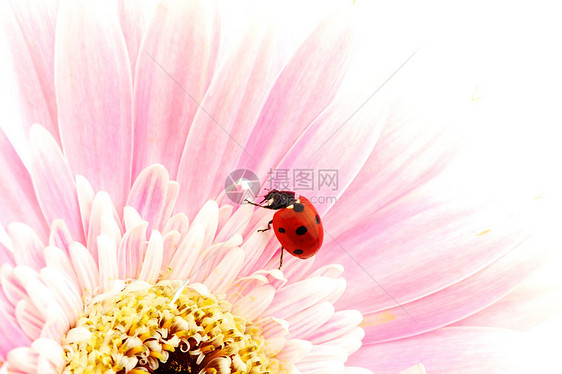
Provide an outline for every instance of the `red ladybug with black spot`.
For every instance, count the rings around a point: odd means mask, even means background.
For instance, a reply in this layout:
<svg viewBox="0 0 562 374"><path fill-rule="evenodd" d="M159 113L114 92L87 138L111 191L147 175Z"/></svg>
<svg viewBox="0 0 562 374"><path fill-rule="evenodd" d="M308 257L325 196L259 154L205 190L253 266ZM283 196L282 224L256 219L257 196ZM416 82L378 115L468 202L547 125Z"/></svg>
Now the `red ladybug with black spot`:
<svg viewBox="0 0 562 374"><path fill-rule="evenodd" d="M246 200L249 204L268 209L277 210L267 228L258 231L262 232L270 230L273 226L274 232L282 247L279 269L281 269L283 260L283 249L287 250L290 254L301 259L307 259L315 255L321 247L324 235L322 222L318 213L314 207L306 197L300 195L297 199L295 192L291 191L270 190L264 197L260 204L257 204Z"/></svg>

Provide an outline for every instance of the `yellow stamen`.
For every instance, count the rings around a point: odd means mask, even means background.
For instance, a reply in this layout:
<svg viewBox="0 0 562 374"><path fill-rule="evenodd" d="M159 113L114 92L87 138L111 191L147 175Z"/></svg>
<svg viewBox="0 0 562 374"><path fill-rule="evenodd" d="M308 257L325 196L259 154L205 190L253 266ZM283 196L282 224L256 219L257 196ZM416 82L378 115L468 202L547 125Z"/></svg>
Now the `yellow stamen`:
<svg viewBox="0 0 562 374"><path fill-rule="evenodd" d="M178 286L169 281L163 281L151 287L144 288L131 285L119 294L90 305L74 326L79 332L69 336L84 336L82 341L73 340L64 345L66 365L62 373L95 372L114 372L120 374L145 374L149 372L169 372L186 372L195 368L197 372L212 373L225 372L242 374L275 372L281 366L278 360L265 355L265 341L261 334L261 329L243 318L230 314L231 305L213 296L202 295L193 288L186 287L174 303L170 303Z"/></svg>

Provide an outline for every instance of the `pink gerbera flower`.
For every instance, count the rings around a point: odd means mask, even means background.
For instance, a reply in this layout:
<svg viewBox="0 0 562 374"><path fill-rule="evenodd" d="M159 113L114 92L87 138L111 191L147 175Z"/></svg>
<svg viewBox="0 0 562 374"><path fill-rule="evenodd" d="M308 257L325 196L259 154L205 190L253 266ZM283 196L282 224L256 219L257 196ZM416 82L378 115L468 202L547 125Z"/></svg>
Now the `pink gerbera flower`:
<svg viewBox="0 0 562 374"><path fill-rule="evenodd" d="M492 321L529 273L541 264L549 248L507 215L470 203L467 196L454 193L444 168L456 151L458 137L443 129L447 122L429 102L422 112L416 109L401 88L407 87L412 98L419 94L406 83L417 70L399 71L412 58L409 50L393 68L377 66L384 74L356 70L365 62L366 40L354 51L358 31L349 8L341 7L294 27L289 37L272 9L253 10L236 28L226 5L194 1L163 1L154 6L125 2L101 5L83 1L24 3L15 1L8 5L6 25L20 89L23 131L29 144L22 148L0 131L0 219L12 242L0 245L0 360L2 373L343 373L492 372L526 368L520 359L525 337L505 326L495 327ZM271 220L271 212L236 203L224 190L233 170L250 169L263 182L287 183L282 176L326 172L310 193L327 229L324 246L316 257L305 261L286 255L283 270L278 270L279 243L271 232L257 232ZM449 93L438 105L459 108L455 97ZM252 180L233 179L242 192L255 186ZM385 84L390 76L399 95L392 95ZM301 183L295 192L307 195Z"/></svg>

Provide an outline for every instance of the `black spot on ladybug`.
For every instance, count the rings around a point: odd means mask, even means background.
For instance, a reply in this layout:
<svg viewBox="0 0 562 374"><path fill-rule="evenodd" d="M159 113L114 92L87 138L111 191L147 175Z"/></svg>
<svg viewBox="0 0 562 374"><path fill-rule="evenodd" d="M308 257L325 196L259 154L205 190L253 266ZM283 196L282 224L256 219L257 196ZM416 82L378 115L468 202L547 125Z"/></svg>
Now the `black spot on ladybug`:
<svg viewBox="0 0 562 374"><path fill-rule="evenodd" d="M294 211L297 212L302 212L304 209L304 205L299 203L295 203L294 206Z"/></svg>
<svg viewBox="0 0 562 374"><path fill-rule="evenodd" d="M284 228L280 227L279 226L278 231L281 233L285 233L286 230Z"/></svg>
<svg viewBox="0 0 562 374"><path fill-rule="evenodd" d="M315 217L317 225L318 224L320 224L320 219L319 215L316 215Z"/></svg>
<svg viewBox="0 0 562 374"><path fill-rule="evenodd" d="M303 250L299 249L295 249L293 252L293 253L298 255L303 253Z"/></svg>
<svg viewBox="0 0 562 374"><path fill-rule="evenodd" d="M301 226L296 229L296 234L299 235L305 235L307 231L307 228L305 226Z"/></svg>

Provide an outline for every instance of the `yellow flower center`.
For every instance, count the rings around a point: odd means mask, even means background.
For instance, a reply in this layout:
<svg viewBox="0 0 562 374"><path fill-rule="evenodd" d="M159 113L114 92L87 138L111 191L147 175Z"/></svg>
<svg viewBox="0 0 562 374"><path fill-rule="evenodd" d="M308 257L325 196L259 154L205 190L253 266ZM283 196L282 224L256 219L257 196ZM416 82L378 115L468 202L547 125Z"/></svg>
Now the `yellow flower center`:
<svg viewBox="0 0 562 374"><path fill-rule="evenodd" d="M230 312L231 306L227 301L217 298L198 285L187 286L172 305L171 301L180 282L162 281L153 285L138 281L130 284L122 291L114 295L93 302L78 320L76 326L67 333L63 342L66 364L63 373L159 373L238 373L279 373L279 361L265 355L265 341L258 326Z"/></svg>

